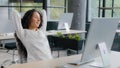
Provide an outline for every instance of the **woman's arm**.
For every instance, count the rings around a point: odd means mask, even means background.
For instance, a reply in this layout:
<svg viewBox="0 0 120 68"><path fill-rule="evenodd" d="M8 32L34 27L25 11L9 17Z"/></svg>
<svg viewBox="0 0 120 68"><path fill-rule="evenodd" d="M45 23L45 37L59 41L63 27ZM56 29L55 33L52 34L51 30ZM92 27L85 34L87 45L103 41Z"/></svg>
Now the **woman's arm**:
<svg viewBox="0 0 120 68"><path fill-rule="evenodd" d="M19 13L15 10L12 10L12 21L15 27L15 31L16 31L18 37L20 38L22 33L23 33L23 28L21 24L21 17Z"/></svg>
<svg viewBox="0 0 120 68"><path fill-rule="evenodd" d="M43 21L42 25L40 29L44 31L45 33L47 24L47 18L46 11L44 10L42 10L41 13L43 17L42 18Z"/></svg>

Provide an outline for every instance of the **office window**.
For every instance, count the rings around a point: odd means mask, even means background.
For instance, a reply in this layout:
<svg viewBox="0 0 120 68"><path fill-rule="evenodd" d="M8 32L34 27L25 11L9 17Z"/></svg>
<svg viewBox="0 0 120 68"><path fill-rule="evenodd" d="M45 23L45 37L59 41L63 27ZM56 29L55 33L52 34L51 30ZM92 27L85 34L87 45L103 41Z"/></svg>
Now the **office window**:
<svg viewBox="0 0 120 68"><path fill-rule="evenodd" d="M104 8L105 12L105 17L111 17L112 15L112 0L107 0L107 2L105 2L105 10ZM109 8L110 8L110 9L109 10ZM101 10L102 10L102 9L101 8Z"/></svg>
<svg viewBox="0 0 120 68"><path fill-rule="evenodd" d="M42 0L4 0L0 0L0 7L7 7L8 9L8 13L10 13L10 11L13 7L14 8L17 10L23 15L27 10L35 8L36 9L40 11L43 7L43 3ZM48 0L46 1L50 3L47 3L47 8L48 12L47 10L48 16L48 20L58 20L61 14L65 12L68 12L66 11L67 7L66 5L68 0ZM3 4L3 1L4 1L5 4ZM39 1L41 2L38 2Z"/></svg>
<svg viewBox="0 0 120 68"><path fill-rule="evenodd" d="M120 17L120 3L119 5L120 0L91 0L90 4L91 6L91 15L92 19L94 17Z"/></svg>
<svg viewBox="0 0 120 68"><path fill-rule="evenodd" d="M48 6L49 14L49 19L52 20L58 20L61 14L65 12L66 8L65 4L66 6L66 0L50 0L50 2Z"/></svg>
<svg viewBox="0 0 120 68"><path fill-rule="evenodd" d="M20 3L14 3L14 6L18 6L19 7L15 7L18 11L24 13L28 10L33 9L37 9L39 12L42 8L42 3L33 3L29 2L27 3L25 2L24 4L24 1L20 7ZM21 8L21 6L22 6L22 7Z"/></svg>
<svg viewBox="0 0 120 68"><path fill-rule="evenodd" d="M99 0L90 0L89 2L89 6L92 6L90 7L91 11L90 9L91 13L88 13L92 16L90 17L98 17L98 10Z"/></svg>
<svg viewBox="0 0 120 68"><path fill-rule="evenodd" d="M120 17L120 6L119 2L120 4L120 0L114 0L114 7L115 7L117 8L113 10L115 11L113 12L115 17Z"/></svg>

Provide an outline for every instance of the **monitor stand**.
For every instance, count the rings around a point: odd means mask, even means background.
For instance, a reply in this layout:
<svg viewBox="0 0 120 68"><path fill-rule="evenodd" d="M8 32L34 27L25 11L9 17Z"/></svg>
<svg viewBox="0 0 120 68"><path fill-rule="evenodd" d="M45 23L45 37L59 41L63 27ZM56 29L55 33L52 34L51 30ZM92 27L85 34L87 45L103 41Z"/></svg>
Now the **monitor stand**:
<svg viewBox="0 0 120 68"><path fill-rule="evenodd" d="M110 52L109 54L106 46L106 43L104 42L100 43L98 43L98 48L100 55L100 57L95 58L95 61L91 63L90 62L90 66L98 67L103 68L109 67L110 65L110 58L109 60Z"/></svg>
<svg viewBox="0 0 120 68"><path fill-rule="evenodd" d="M98 57L94 59L94 61L89 64L89 65L93 67L104 68L106 66L104 66L102 61L100 60L102 60L101 57Z"/></svg>

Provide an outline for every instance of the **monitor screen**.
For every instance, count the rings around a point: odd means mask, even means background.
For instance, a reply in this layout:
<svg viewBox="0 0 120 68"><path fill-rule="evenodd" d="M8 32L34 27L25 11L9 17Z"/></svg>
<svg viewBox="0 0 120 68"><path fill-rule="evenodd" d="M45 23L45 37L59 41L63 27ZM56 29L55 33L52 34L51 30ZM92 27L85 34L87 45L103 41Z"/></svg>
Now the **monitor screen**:
<svg viewBox="0 0 120 68"><path fill-rule="evenodd" d="M108 50L108 52L110 52L113 42L115 36L116 30L118 26L119 20L119 18L96 18L92 19L92 20L89 30L85 45L84 51L82 56L81 61L84 62L91 60L97 57L98 55L99 57L98 48L96 48L98 43L100 43L105 42Z"/></svg>
<svg viewBox="0 0 120 68"><path fill-rule="evenodd" d="M69 29L71 26L73 15L73 13L63 13L60 17L58 24L58 29L65 29L64 23L68 23Z"/></svg>

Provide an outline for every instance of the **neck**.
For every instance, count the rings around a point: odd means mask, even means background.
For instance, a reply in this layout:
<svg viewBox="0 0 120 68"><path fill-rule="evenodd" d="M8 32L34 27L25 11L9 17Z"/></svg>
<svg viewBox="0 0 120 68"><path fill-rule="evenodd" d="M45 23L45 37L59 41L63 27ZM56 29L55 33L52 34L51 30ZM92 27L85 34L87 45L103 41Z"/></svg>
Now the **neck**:
<svg viewBox="0 0 120 68"><path fill-rule="evenodd" d="M29 27L30 31L31 30L37 31L38 29L39 28L35 28Z"/></svg>

